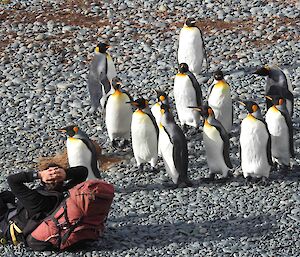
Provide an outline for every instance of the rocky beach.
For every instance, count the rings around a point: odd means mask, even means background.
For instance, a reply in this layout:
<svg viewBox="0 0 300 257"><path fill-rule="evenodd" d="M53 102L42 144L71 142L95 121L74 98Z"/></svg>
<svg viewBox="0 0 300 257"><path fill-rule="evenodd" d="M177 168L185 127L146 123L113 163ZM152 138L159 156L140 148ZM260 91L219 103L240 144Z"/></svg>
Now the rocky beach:
<svg viewBox="0 0 300 257"><path fill-rule="evenodd" d="M22 245L0 245L0 256L64 256L68 257L83 256L89 257L104 256L110 257L177 256L242 256L300 256L300 99L300 2L296 0L220 1L205 0L201 1L166 0L160 1L119 0L96 1L22 0L18 1L1 0L0 5L0 158L1 167L0 180L0 191L8 188L6 177L14 172L37 168L39 157L53 155L65 149L65 137L56 129L75 123L103 148L103 154L120 156L125 160L102 173L103 179L115 185L116 193L104 236L95 242L90 242L86 248L71 252L33 252ZM265 79L251 74L257 67L267 64L276 64L289 73L294 90L295 106L293 118L295 158L291 159L291 170L284 176L278 172L272 172L267 185L247 184L240 174L239 138L241 121L247 113L242 106L234 103L234 124L232 132L230 154L234 176L224 183L204 183L201 179L209 174L201 132L192 128L186 133L189 153L189 173L194 187L173 189L171 180L167 175L161 158L158 163L159 174L138 171L131 148L115 150L111 147L103 119L90 113L90 100L87 88L87 76L94 49L99 41L108 40L112 46L109 51L115 63L117 72L127 91L135 98L142 96L154 104L155 98L154 89L160 89L168 93L172 101L173 113L178 123L173 94L173 85L178 66L177 61L178 35L186 17L194 17L202 30L209 61L209 70L197 76L205 97L214 71L219 67L224 71L226 81L230 84L233 98L252 99L258 103L265 116Z"/></svg>

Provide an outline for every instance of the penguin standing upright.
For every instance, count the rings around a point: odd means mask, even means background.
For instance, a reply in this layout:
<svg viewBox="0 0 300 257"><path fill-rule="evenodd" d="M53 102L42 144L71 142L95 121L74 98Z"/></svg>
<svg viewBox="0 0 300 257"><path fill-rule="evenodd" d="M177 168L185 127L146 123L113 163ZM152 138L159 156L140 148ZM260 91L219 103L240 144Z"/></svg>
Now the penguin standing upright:
<svg viewBox="0 0 300 257"><path fill-rule="evenodd" d="M208 94L208 105L213 109L215 117L223 126L227 132L228 133L230 133L233 123L233 108L230 88L229 84L224 80L224 76L222 71L218 69L214 74L215 81L216 81L210 88Z"/></svg>
<svg viewBox="0 0 300 257"><path fill-rule="evenodd" d="M174 97L177 111L181 126L189 125L191 126L198 127L200 119L200 115L199 112L193 110L187 107L190 106L202 106L202 93L201 88L197 80L193 74L189 70L189 66L185 63L181 63L179 66L179 73L175 75L174 86Z"/></svg>
<svg viewBox="0 0 300 257"><path fill-rule="evenodd" d="M85 166L88 170L88 175L87 179L91 179L100 178L100 172L98 167L97 156L96 150L94 145L85 133L76 126L72 125L59 129L60 132L65 132L67 135L67 143L66 141L68 160L70 167L81 166Z"/></svg>
<svg viewBox="0 0 300 257"><path fill-rule="evenodd" d="M115 90L108 98L105 107L105 119L108 135L111 141L113 146L116 147L117 143L116 144L116 139L121 138L125 138L123 145L124 146L129 143L130 135L131 124L132 114L133 113L131 105L127 104L132 100L129 94L120 88L121 83L118 79L114 78L112 81L112 86Z"/></svg>
<svg viewBox="0 0 300 257"><path fill-rule="evenodd" d="M185 137L180 127L176 124L172 115L169 110L169 106L162 104L161 109L162 114L161 121L159 128L159 148L163 158L166 170L169 175L174 183L179 187L188 186L192 186L192 184L188 177L188 153L187 142Z"/></svg>
<svg viewBox="0 0 300 257"><path fill-rule="evenodd" d="M151 112L155 118L156 121L158 126L159 126L161 117L161 107L160 109L161 104L164 104L169 105L169 100L168 96L165 92L157 90L156 89L157 97L157 101L151 108Z"/></svg>
<svg viewBox="0 0 300 257"><path fill-rule="evenodd" d="M208 68L207 55L205 50L203 37L202 32L196 25L196 21L192 18L188 18L180 32L179 38L178 57L178 63L187 63L189 67L190 71L196 74L200 74L201 72L203 61L205 57L206 60L206 71Z"/></svg>
<svg viewBox="0 0 300 257"><path fill-rule="evenodd" d="M110 84L112 78L116 77L116 70L112 59L110 55L105 51L110 47L108 44L100 42L95 49L95 55L90 66L88 77L88 87L91 100L91 104L94 112L96 111L100 103L102 108L103 108L106 101L107 96L113 91Z"/></svg>
<svg viewBox="0 0 300 257"><path fill-rule="evenodd" d="M293 91L293 87L289 77L283 70L276 66L272 66L272 67L266 65L266 66L259 68L253 73L262 76L268 76L266 84L265 93L267 95L274 95L273 89L273 87L279 87L284 89L287 91L286 96L287 97L286 101L287 109L291 117L293 116L294 100ZM267 109L268 109L273 105L271 100L267 99L266 98ZM274 91L276 91L276 88L275 89Z"/></svg>
<svg viewBox="0 0 300 257"><path fill-rule="evenodd" d="M246 107L248 114L243 120L241 124L240 143L240 147L241 152L240 154L242 171L245 178L248 180L252 178L260 178L264 183L269 176L272 165L271 150L271 137L268 130L267 125L263 119L259 106L255 102L251 101L242 101L239 103Z"/></svg>
<svg viewBox="0 0 300 257"><path fill-rule="evenodd" d="M154 117L148 109L148 101L143 98L140 98L130 103L138 109L132 114L131 130L133 153L140 171L143 170L143 163L150 163L153 172L157 170L155 168L158 157L158 127Z"/></svg>
<svg viewBox="0 0 300 257"><path fill-rule="evenodd" d="M209 169L209 176L206 180L213 180L216 174L221 174L223 179L229 175L228 171L233 168L229 157L229 153L230 147L229 138L228 134L222 124L215 118L213 109L209 106L205 105L206 106L194 107L190 107L200 112L204 119L203 134L203 140L206 151L207 161Z"/></svg>
<svg viewBox="0 0 300 257"><path fill-rule="evenodd" d="M293 130L292 121L285 105L285 99L278 95L274 95L265 97L272 101L273 106L269 108L266 114L266 122L268 126L269 131L271 135L271 148L272 158L274 162L279 164L280 170L285 171L289 168L290 164L290 157L294 157L293 134Z"/></svg>

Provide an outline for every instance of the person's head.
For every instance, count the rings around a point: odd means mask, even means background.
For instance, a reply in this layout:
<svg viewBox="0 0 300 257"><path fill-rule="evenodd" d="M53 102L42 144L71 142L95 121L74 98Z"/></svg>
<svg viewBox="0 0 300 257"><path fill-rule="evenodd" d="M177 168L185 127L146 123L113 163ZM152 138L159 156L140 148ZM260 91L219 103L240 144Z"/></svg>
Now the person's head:
<svg viewBox="0 0 300 257"><path fill-rule="evenodd" d="M60 192L63 191L63 187L64 181L57 181L59 182L48 183L42 182L42 184L45 190L50 191L56 191ZM45 169L50 171L49 167L50 168L52 168L63 169L63 168L55 163L50 163L47 168L48 169Z"/></svg>

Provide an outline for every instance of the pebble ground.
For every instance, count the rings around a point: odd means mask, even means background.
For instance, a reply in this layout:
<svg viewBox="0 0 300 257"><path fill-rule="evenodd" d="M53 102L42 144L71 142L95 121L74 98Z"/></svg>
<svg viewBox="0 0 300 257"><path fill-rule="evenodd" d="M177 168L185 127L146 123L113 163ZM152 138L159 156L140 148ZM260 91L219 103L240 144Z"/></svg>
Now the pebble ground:
<svg viewBox="0 0 300 257"><path fill-rule="evenodd" d="M106 153L116 153L125 157L124 162L104 173L102 177L116 186L116 194L107 225L107 229L102 239L74 252L33 252L21 245L0 247L0 256L118 256L237 256L300 256L299 226L300 222L299 165L300 125L300 59L300 2L295 0L233 1L185 1L171 0L155 1L92 1L25 0L19 1L2 0L0 6L0 136L1 190L7 188L6 175L22 170L35 169L39 156L51 156L64 148L65 138L55 130L60 127L74 123L102 145ZM296 157L291 161L293 168L286 177L273 171L268 186L246 185L242 177L235 177L225 183L203 183L200 179L207 175L208 170L200 133L192 129L187 133L189 152L189 173L195 185L191 188L175 189L170 188L171 183L165 172L162 161L158 162L159 174L143 173L138 172L130 149L117 152L110 147L106 131L100 118L91 115L86 80L94 46L102 39L108 39L112 46L110 52L115 62L119 76L133 97L143 96L153 100L153 89L157 88L167 91L172 99L173 77L177 71L176 56L179 32L187 15L199 20L198 25L202 28L210 62L209 72L198 76L205 96L208 86L206 82L218 67L222 68L231 87L233 98L251 98L258 102L265 114L263 94L265 79L249 74L259 65L275 63L286 69L290 76L295 89L294 138ZM234 126L231 141L231 157L234 167L233 172L238 173L240 163L238 146L240 122L246 114L240 106L234 105Z"/></svg>

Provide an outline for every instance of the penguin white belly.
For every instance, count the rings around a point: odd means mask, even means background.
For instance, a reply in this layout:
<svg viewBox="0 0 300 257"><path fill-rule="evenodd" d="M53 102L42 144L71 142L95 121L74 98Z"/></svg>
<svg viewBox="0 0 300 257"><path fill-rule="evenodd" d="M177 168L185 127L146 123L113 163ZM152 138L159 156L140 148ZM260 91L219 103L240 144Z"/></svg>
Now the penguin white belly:
<svg viewBox="0 0 300 257"><path fill-rule="evenodd" d="M159 138L159 148L162 155L166 170L168 174L171 178L173 182L173 183L177 184L178 178L179 178L179 174L176 169L175 167L173 153L173 147L174 147L170 140L168 135L165 131L163 127L160 127Z"/></svg>
<svg viewBox="0 0 300 257"><path fill-rule="evenodd" d="M109 81L110 81L117 76L117 74L115 66L111 57L108 53L107 56L107 77Z"/></svg>
<svg viewBox="0 0 300 257"><path fill-rule="evenodd" d="M213 109L215 116L215 117L223 126L228 133L231 131L232 125L232 102L231 95L229 90L224 91L222 88L218 87L214 87L212 90L211 94L209 95L208 102L209 106Z"/></svg>
<svg viewBox="0 0 300 257"><path fill-rule="evenodd" d="M189 28L185 27L181 29L179 37L178 59L178 63L187 63L191 72L198 74L200 74L202 66L204 54L203 44L200 32L198 28Z"/></svg>
<svg viewBox="0 0 300 257"><path fill-rule="evenodd" d="M129 97L124 93L116 93L111 95L108 99L106 107L106 125L108 133L110 140L112 140L118 137L129 139L130 137L130 129L132 117L132 113L131 104L125 103L130 101Z"/></svg>
<svg viewBox="0 0 300 257"><path fill-rule="evenodd" d="M92 155L91 151L88 148L82 140L74 138L68 138L66 143L67 147L67 152L69 165L70 167L83 166L87 168L88 170L88 175L87 179L95 179L95 177L91 167Z"/></svg>
<svg viewBox="0 0 300 257"><path fill-rule="evenodd" d="M241 149L241 164L244 177L250 176L253 177L269 177L270 169L271 167L268 162L267 153L267 143L269 135L264 124L260 121L254 118L250 118L246 117L242 122L241 127L240 141Z"/></svg>
<svg viewBox="0 0 300 257"><path fill-rule="evenodd" d="M190 106L197 106L196 95L196 94L191 81L187 75L183 75L179 74L181 75L176 75L174 83L174 95L176 107L178 115L181 125L182 125L186 124L191 126L198 127L200 119L200 113L190 108L187 107Z"/></svg>
<svg viewBox="0 0 300 257"><path fill-rule="evenodd" d="M159 127L161 117L160 106L160 104L159 103L155 103L151 108L151 112L155 118L157 124Z"/></svg>
<svg viewBox="0 0 300 257"><path fill-rule="evenodd" d="M266 114L266 122L268 126L269 131L271 135L271 147L272 157L276 159L279 164L289 165L290 163L290 159L289 136L289 130L284 117L275 107L271 107Z"/></svg>
<svg viewBox="0 0 300 257"><path fill-rule="evenodd" d="M131 130L132 136L132 145L135 158L137 161L138 165L145 162L156 162L158 153L158 146L156 130L149 116L145 114L140 111L135 111L132 116Z"/></svg>
<svg viewBox="0 0 300 257"><path fill-rule="evenodd" d="M203 132L203 139L206 151L207 160L208 166L210 170L211 173L218 173L224 175L222 176L227 176L227 173L229 169L225 163L223 153L224 143L222 139L218 130L214 127L210 125L204 125Z"/></svg>

